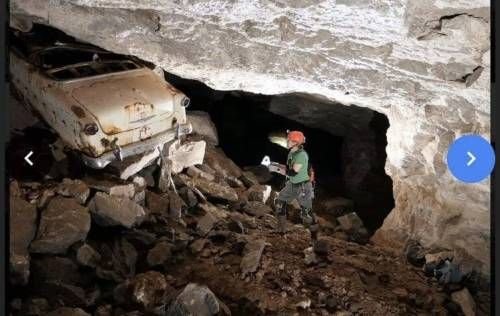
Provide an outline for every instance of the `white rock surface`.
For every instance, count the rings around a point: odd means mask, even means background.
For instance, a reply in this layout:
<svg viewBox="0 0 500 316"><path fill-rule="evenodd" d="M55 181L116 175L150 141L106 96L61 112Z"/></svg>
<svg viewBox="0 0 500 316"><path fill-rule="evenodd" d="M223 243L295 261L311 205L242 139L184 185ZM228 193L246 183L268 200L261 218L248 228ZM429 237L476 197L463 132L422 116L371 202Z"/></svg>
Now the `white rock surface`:
<svg viewBox="0 0 500 316"><path fill-rule="evenodd" d="M144 208L140 205L129 199L124 197L112 196L102 192L97 192L94 197L89 203L89 207L93 217L100 226L122 226L128 228L130 228L142 222L146 215Z"/></svg>
<svg viewBox="0 0 500 316"><path fill-rule="evenodd" d="M462 184L452 177L445 164L446 151L452 140L465 133L478 133L489 139L490 93L489 1L423 0L419 1L387 0L350 1L344 0L281 0L272 2L236 0L188 0L167 2L155 0L71 0L67 1L15 0L11 2L12 24L27 25L18 19L29 17L36 21L52 25L76 37L116 52L135 55L159 65L168 72L186 78L199 80L217 90L242 90L265 94L305 93L320 98L328 103L366 107L385 114L389 120L386 172L392 177L396 205L374 237L374 241L401 247L409 237L417 239L425 246L439 246L464 250L478 262L482 271L489 273L490 231L489 179L477 184ZM299 120L318 111L305 104Z"/></svg>
<svg viewBox="0 0 500 316"><path fill-rule="evenodd" d="M217 130L215 125L211 119L209 114L207 112L199 111L189 111L187 114L187 119L192 125L193 129L193 133L203 136L208 141L209 141L214 145L218 145L219 143Z"/></svg>

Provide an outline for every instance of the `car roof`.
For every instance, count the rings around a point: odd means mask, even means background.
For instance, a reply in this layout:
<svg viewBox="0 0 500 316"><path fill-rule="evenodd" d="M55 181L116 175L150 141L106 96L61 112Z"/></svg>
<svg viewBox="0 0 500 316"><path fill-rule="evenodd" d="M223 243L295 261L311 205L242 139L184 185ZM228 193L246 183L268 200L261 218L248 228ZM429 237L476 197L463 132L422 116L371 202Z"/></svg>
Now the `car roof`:
<svg viewBox="0 0 500 316"><path fill-rule="evenodd" d="M81 42L59 30L40 24L34 24L33 28L27 32L23 32L10 28L10 44L27 57L33 54L53 49L78 49L86 51L93 51L102 54L113 54L113 53L88 43Z"/></svg>

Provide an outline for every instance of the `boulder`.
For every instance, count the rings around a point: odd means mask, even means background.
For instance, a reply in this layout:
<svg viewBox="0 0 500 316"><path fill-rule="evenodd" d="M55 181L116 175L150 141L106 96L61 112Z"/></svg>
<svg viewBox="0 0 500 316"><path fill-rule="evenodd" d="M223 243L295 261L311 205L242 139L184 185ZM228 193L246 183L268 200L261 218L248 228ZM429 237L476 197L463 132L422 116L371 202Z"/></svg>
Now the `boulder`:
<svg viewBox="0 0 500 316"><path fill-rule="evenodd" d="M132 199L133 199L136 193L134 184L133 183L129 183L127 184L119 185L115 185L109 188L108 193L108 194L112 196L125 198Z"/></svg>
<svg viewBox="0 0 500 316"><path fill-rule="evenodd" d="M147 185L147 181L144 177L137 175L132 180L133 185L134 185L136 193L137 192L143 191L146 189Z"/></svg>
<svg viewBox="0 0 500 316"><path fill-rule="evenodd" d="M216 217L218 219L224 219L228 217L228 213L226 210L216 206L208 202L206 203L199 203L197 207L203 211L205 213L209 213Z"/></svg>
<svg viewBox="0 0 500 316"><path fill-rule="evenodd" d="M331 197L333 198L322 199L318 201L317 206L318 209L323 210L335 216L340 216L345 214L348 212L352 212L354 207L354 203L352 200L342 197Z"/></svg>
<svg viewBox="0 0 500 316"><path fill-rule="evenodd" d="M250 166L244 167L245 172L244 170L241 180L246 183L244 184L251 183L256 184L261 183L259 184L264 184L268 182L272 179L273 176L269 170L268 167L262 165L258 165L256 166ZM253 182L257 181L257 183ZM246 186L250 186L252 185L248 185Z"/></svg>
<svg viewBox="0 0 500 316"><path fill-rule="evenodd" d="M169 195L164 193L165 194L158 194L154 192L148 190L147 192L146 190L146 207L154 214L168 214L169 206Z"/></svg>
<svg viewBox="0 0 500 316"><path fill-rule="evenodd" d="M267 214L271 214L272 212L272 208L267 205L261 202L255 201L250 201L244 205L243 210L246 213L252 216L258 217L258 218L262 217Z"/></svg>
<svg viewBox="0 0 500 316"><path fill-rule="evenodd" d="M151 267L163 265L171 256L172 254L172 248L173 248L171 244L165 241L160 241L162 242L157 243L153 248L148 251L147 258L148 265Z"/></svg>
<svg viewBox="0 0 500 316"><path fill-rule="evenodd" d="M181 145L178 141L171 144L166 144L168 153L168 159L171 163L170 167L172 172L175 174L181 172L182 170L191 166L202 164L205 156L206 148L206 141L190 141Z"/></svg>
<svg viewBox="0 0 500 316"><path fill-rule="evenodd" d="M315 216L318 224L321 228L321 230L325 232L332 233L335 231L336 226L336 222L325 218L322 216L316 214Z"/></svg>
<svg viewBox="0 0 500 316"><path fill-rule="evenodd" d="M123 282L125 279L122 275L117 272L113 270L109 270L99 266L95 270L97 278L104 280L111 281L117 283Z"/></svg>
<svg viewBox="0 0 500 316"><path fill-rule="evenodd" d="M143 169L155 163L160 156L160 152L158 148L156 148L148 152L128 157L127 157L122 161L117 160L112 162L110 165L110 168L114 169L121 179L125 180L133 176L139 172Z"/></svg>
<svg viewBox="0 0 500 316"><path fill-rule="evenodd" d="M94 294L88 295L84 288L92 283L89 274L81 273L77 264L70 259L65 257L49 256L38 257L32 261L32 267L31 290L36 294L47 299L51 305L58 304L63 304L67 306L84 307L92 303Z"/></svg>
<svg viewBox="0 0 500 316"><path fill-rule="evenodd" d="M111 196L102 192L97 192L89 204L89 207L92 214L97 223L102 226L122 226L128 228L130 228L142 222L142 221L146 215L145 211L142 206L127 198Z"/></svg>
<svg viewBox="0 0 500 316"><path fill-rule="evenodd" d="M327 256L329 251L329 248L327 240L325 239L320 238L314 244L313 249L314 253L320 256Z"/></svg>
<svg viewBox="0 0 500 316"><path fill-rule="evenodd" d="M231 187L234 188L245 188L245 186L243 182L237 178L232 176L229 176L225 178L225 182Z"/></svg>
<svg viewBox="0 0 500 316"><path fill-rule="evenodd" d="M133 229L126 232L125 232L124 236L130 241L140 245L144 247L147 247L151 245L155 242L156 242L157 238L156 234L143 230Z"/></svg>
<svg viewBox="0 0 500 316"><path fill-rule="evenodd" d="M133 183L128 183L119 178L106 175L106 177L85 177L83 180L89 187L98 191L104 192L110 195L121 197L126 197L131 199L135 193L135 187Z"/></svg>
<svg viewBox="0 0 500 316"><path fill-rule="evenodd" d="M255 217L248 216L247 214L243 213L236 212L233 212L229 213L229 216L232 221L241 223L244 227L254 228L258 228L257 223Z"/></svg>
<svg viewBox="0 0 500 316"><path fill-rule="evenodd" d="M72 285L82 285L84 282L84 276L80 273L78 265L70 259L66 257L54 256L50 255L46 255L41 257L37 257L32 260L32 265L31 269L32 275L31 281L34 289L44 292L44 284L48 282L71 284Z"/></svg>
<svg viewBox="0 0 500 316"><path fill-rule="evenodd" d="M199 169L195 166L191 166L187 169L187 173L190 177L195 178L202 178L208 181L213 181L215 180L215 176L212 174L206 172Z"/></svg>
<svg viewBox="0 0 500 316"><path fill-rule="evenodd" d="M38 198L37 206L39 209L43 209L47 206L49 201L56 195L56 192L55 192L57 188L48 188L43 190L41 195L39 199Z"/></svg>
<svg viewBox="0 0 500 316"><path fill-rule="evenodd" d="M252 172L248 171L243 171L241 176L240 179L244 184L245 186L249 187L260 184L260 183L258 179Z"/></svg>
<svg viewBox="0 0 500 316"><path fill-rule="evenodd" d="M63 196L68 197L72 197L76 199L80 204L84 205L88 198L90 194L90 190L86 183L82 181L77 179L73 180L66 178L64 178L62 182L58 185L57 189L57 193Z"/></svg>
<svg viewBox="0 0 500 316"><path fill-rule="evenodd" d="M452 301L456 303L461 307L462 311L465 316L475 316L476 314L476 306L475 302L467 288L463 288L462 290L458 291L452 293L451 296Z"/></svg>
<svg viewBox="0 0 500 316"><path fill-rule="evenodd" d="M79 264L86 267L96 268L99 263L101 259L101 255L89 245L88 244L84 244L78 248L76 254L76 258Z"/></svg>
<svg viewBox="0 0 500 316"><path fill-rule="evenodd" d="M89 299L86 294L85 290L82 287L74 285L61 282L49 281L43 284L43 294L52 305L58 304L62 304L67 306L80 307L85 307L89 305Z"/></svg>
<svg viewBox="0 0 500 316"><path fill-rule="evenodd" d="M242 175L241 169L230 159L226 156L222 149L210 146L207 146L206 151L204 163L205 163L213 169L224 177L232 176L238 178Z"/></svg>
<svg viewBox="0 0 500 316"><path fill-rule="evenodd" d="M198 220L196 228L197 232L202 236L206 236L212 229L214 226L219 220L217 217L210 213L207 213L202 217Z"/></svg>
<svg viewBox="0 0 500 316"><path fill-rule="evenodd" d="M253 185L247 190L246 195L249 201L258 201L263 203L267 202L270 196L272 191L271 186L265 185Z"/></svg>
<svg viewBox="0 0 500 316"><path fill-rule="evenodd" d="M31 244L30 251L36 253L50 253L54 254L65 253L68 247L77 242L85 240L91 224L91 218L88 209L80 205L75 198L56 197L51 200L46 208L42 213L38 233L35 239Z"/></svg>
<svg viewBox="0 0 500 316"><path fill-rule="evenodd" d="M345 215L338 217L337 220L339 223L342 229L347 232L354 232L359 230L364 227L363 226L363 222L355 212L352 212Z"/></svg>
<svg viewBox="0 0 500 316"><path fill-rule="evenodd" d="M207 198L215 200L220 200L228 202L233 202L238 200L238 196L235 190L231 187L208 181L202 178L190 179L184 175L179 175L179 178L189 186L193 186L200 190Z"/></svg>
<svg viewBox="0 0 500 316"><path fill-rule="evenodd" d="M178 220L180 219L182 214L182 210L187 206L181 197L174 191L169 191L169 216L174 219Z"/></svg>
<svg viewBox="0 0 500 316"><path fill-rule="evenodd" d="M207 287L193 283L189 283L184 289L175 299L170 305L165 316L210 316L217 315L222 311L222 307L219 301L213 292Z"/></svg>
<svg viewBox="0 0 500 316"><path fill-rule="evenodd" d="M116 300L120 303L127 303L132 302L147 310L153 308L154 306L161 305L164 301L168 286L165 279L164 275L155 271L147 271L149 272L139 274L133 278L129 279L115 289L114 295Z"/></svg>
<svg viewBox="0 0 500 316"><path fill-rule="evenodd" d="M191 244L189 247L191 252L194 254L196 254L202 251L205 246L207 242L207 239L198 239L191 243Z"/></svg>
<svg viewBox="0 0 500 316"><path fill-rule="evenodd" d="M147 167L141 170L138 174L146 180L146 183L148 188L152 188L156 186L156 183L155 174L158 168L158 165L155 164Z"/></svg>
<svg viewBox="0 0 500 316"><path fill-rule="evenodd" d="M198 204L198 200L195 193L191 189L187 187L182 187L184 188L179 189L179 195L180 195L187 206L187 207L191 208L197 205Z"/></svg>
<svg viewBox="0 0 500 316"><path fill-rule="evenodd" d="M239 220L232 216L227 226L228 230L240 234L246 234L247 232L247 228L246 230L245 226L242 221Z"/></svg>
<svg viewBox="0 0 500 316"><path fill-rule="evenodd" d="M9 184L9 193L11 198L17 197L20 198L23 196L22 191L18 181L14 180L11 180Z"/></svg>
<svg viewBox="0 0 500 316"><path fill-rule="evenodd" d="M9 221L10 235L9 245L10 244L10 258L9 262L10 266L10 279L13 285L26 285L29 279L30 271L30 256L28 250L28 248L36 233L37 212L35 204L31 204L17 196L11 196L10 199Z"/></svg>
<svg viewBox="0 0 500 316"><path fill-rule="evenodd" d="M121 273L122 276L126 277L130 277L135 275L138 254L135 248L126 238L122 237L123 238L115 239L114 241L112 253L112 258L114 270Z"/></svg>
<svg viewBox="0 0 500 316"><path fill-rule="evenodd" d="M267 244L266 244L265 240L251 240L246 243L243 253L244 255L241 261L240 266L242 277L246 277L248 274L255 273L259 267L261 258L264 250Z"/></svg>
<svg viewBox="0 0 500 316"><path fill-rule="evenodd" d="M83 310L79 308L61 307L59 308L46 314L45 316L92 316Z"/></svg>
<svg viewBox="0 0 500 316"><path fill-rule="evenodd" d="M217 130L215 125L211 119L209 114L207 112L199 111L189 111L187 114L187 119L191 124L193 129L192 133L202 136L208 142L213 145L217 146L219 143L218 137Z"/></svg>
<svg viewBox="0 0 500 316"><path fill-rule="evenodd" d="M215 170L205 163L199 165L197 165L197 168L204 172L213 175L211 176L215 176L218 173Z"/></svg>

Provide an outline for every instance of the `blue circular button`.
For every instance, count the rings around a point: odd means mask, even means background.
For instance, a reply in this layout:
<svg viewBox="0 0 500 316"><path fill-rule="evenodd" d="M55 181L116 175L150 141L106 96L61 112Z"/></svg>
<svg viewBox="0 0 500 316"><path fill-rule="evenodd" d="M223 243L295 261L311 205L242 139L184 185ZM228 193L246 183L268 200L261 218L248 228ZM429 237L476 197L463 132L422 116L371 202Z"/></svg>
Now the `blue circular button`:
<svg viewBox="0 0 500 316"><path fill-rule="evenodd" d="M451 145L447 154L447 161L448 167L452 174L458 179L467 183L472 183L479 182L488 177L492 172L495 162L495 154L493 149L489 142L481 136L475 135L465 135L455 140Z"/></svg>

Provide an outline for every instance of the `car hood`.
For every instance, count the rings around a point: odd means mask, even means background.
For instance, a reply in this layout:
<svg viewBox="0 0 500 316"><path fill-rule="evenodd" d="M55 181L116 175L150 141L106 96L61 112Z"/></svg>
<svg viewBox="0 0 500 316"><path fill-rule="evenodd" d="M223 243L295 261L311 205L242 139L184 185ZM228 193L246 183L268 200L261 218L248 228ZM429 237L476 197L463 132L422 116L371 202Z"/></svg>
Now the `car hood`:
<svg viewBox="0 0 500 316"><path fill-rule="evenodd" d="M181 92L175 90L149 69L141 69L123 73L119 73L86 79L73 88L71 92L72 96L96 118L104 133L111 135L141 127L158 120L163 119L174 111L174 97Z"/></svg>

